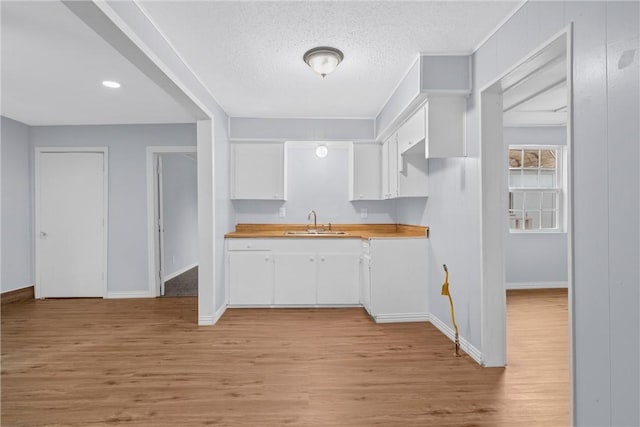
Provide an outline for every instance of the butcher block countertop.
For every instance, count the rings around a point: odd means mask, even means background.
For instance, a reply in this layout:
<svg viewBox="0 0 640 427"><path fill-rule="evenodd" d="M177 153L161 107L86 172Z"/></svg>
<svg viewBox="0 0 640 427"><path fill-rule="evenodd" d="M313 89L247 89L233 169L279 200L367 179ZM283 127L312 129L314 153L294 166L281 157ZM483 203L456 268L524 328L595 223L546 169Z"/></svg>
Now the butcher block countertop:
<svg viewBox="0 0 640 427"><path fill-rule="evenodd" d="M303 238L405 238L428 237L428 232L429 228L425 226L397 224L331 224L331 230L334 232L344 232L344 234L289 234L289 232L304 232L308 226L307 224L236 224L236 230L225 235L226 238ZM328 230L328 224L318 224L318 230Z"/></svg>

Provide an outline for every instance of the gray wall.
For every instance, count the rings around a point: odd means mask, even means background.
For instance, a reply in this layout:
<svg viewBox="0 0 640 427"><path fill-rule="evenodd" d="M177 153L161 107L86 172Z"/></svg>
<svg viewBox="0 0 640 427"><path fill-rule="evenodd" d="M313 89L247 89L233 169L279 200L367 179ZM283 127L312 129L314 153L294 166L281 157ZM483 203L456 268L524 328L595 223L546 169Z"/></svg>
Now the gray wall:
<svg viewBox="0 0 640 427"><path fill-rule="evenodd" d="M301 142L288 144L287 153L287 174L288 192L287 201L237 200L233 202L235 208L237 223L306 223L308 213L312 210L317 210L319 223L395 223L395 200L381 201L366 201L348 202L349 155L347 144L334 143L328 145L329 152L326 158L318 158L315 154L316 144ZM364 219L359 216L361 208L366 208L369 216ZM279 207L286 208L286 217L279 218Z"/></svg>
<svg viewBox="0 0 640 427"><path fill-rule="evenodd" d="M230 139L247 139L258 140L262 139L273 140L339 140L346 141L373 140L375 136L375 121L370 119L282 119L248 118L232 117L230 121Z"/></svg>
<svg viewBox="0 0 640 427"><path fill-rule="evenodd" d="M160 156L162 160L162 180L163 224L164 228L163 243L163 274L165 278L190 266L198 263L197 176L196 157L194 154L172 153L165 153Z"/></svg>
<svg viewBox="0 0 640 427"><path fill-rule="evenodd" d="M1 293L33 285L32 248L32 226L30 186L32 172L30 159L29 136L29 127L21 123L2 116L0 126L1 130L0 145L2 163L1 168L1 222Z"/></svg>
<svg viewBox="0 0 640 427"><path fill-rule="evenodd" d="M31 147L46 147L105 146L109 147L108 271L108 293L133 292L146 292L148 287L147 209L146 202L146 147L168 145L196 145L196 130L194 124L177 124L173 125L118 125L96 126L47 126L30 128Z"/></svg>
<svg viewBox="0 0 640 427"><path fill-rule="evenodd" d="M568 241L566 232L559 233L508 233L505 240L505 266L507 287L517 284L519 288L524 288L526 284L547 284L551 285L566 284L568 280ZM566 145L566 127L512 127L505 128L503 133L505 150L511 145Z"/></svg>
<svg viewBox="0 0 640 427"><path fill-rule="evenodd" d="M439 294L442 278L441 263L448 263L461 335L479 349L481 344L480 289L481 266L480 255L480 202L479 191L480 121L479 110L480 90L569 24L573 22L573 130L573 230L573 255L572 322L574 330L573 354L574 420L575 425L640 425L639 306L639 214L640 180L637 166L639 159L638 18L640 14L638 2L528 2L474 54L474 92L468 102L467 119L468 159L435 159L430 161L430 197L424 221L431 227L430 251L428 256L431 314L450 325L448 307Z"/></svg>

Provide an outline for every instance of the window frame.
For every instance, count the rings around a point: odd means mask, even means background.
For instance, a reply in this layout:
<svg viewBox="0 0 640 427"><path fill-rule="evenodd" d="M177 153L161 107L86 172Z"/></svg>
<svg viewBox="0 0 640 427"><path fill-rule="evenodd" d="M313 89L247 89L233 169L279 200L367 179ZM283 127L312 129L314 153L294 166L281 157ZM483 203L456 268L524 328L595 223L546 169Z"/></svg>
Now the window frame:
<svg viewBox="0 0 640 427"><path fill-rule="evenodd" d="M565 198L567 182L565 174L566 166L566 146L562 145L556 145L516 144L509 144L507 148L507 226L509 234L543 234L548 233L553 234L566 233L566 202ZM552 150L556 152L555 182L555 187L549 186L539 186L535 187L521 186L511 186L510 178L512 170L533 170L538 171L538 177L540 170L546 170L539 165L535 168L525 168L523 164L519 167L511 167L509 160L509 150L535 151ZM520 192L526 198L526 193L538 193L543 197L543 193L555 193L555 199L556 209L543 209L542 206L536 211L540 213L540 218L538 228L531 229L523 228L512 228L511 223L512 219L511 214L513 210L511 202L511 195L515 192ZM540 228L542 215L545 212L555 212L556 216L555 220L556 224L556 228ZM524 207L526 201L523 201L523 209L514 209L522 212L524 217L526 210Z"/></svg>

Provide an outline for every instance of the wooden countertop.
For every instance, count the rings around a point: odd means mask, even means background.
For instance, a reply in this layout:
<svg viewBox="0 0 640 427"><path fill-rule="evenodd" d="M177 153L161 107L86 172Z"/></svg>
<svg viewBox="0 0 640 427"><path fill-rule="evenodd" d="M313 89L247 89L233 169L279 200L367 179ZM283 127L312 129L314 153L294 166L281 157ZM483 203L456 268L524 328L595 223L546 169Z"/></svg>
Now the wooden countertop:
<svg viewBox="0 0 640 427"><path fill-rule="evenodd" d="M317 235L299 234L286 234L290 231L305 231L307 228L307 224L237 224L235 231L226 234L224 238L280 238L284 237L289 238L387 238L405 238L428 237L428 227L415 225L393 224L331 224L331 230L345 232L345 234L321 234ZM329 228L325 225L318 224L318 230L322 227Z"/></svg>

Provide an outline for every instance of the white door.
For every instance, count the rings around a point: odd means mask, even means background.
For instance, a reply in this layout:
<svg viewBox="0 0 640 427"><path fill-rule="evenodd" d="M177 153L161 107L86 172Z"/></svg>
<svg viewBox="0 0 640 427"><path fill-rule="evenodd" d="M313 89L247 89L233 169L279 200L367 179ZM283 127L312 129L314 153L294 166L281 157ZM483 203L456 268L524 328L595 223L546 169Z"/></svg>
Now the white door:
<svg viewBox="0 0 640 427"><path fill-rule="evenodd" d="M40 228L36 230L37 248L37 297L105 297L105 246L104 241L105 213L104 152L71 153L67 152L39 152L37 166L38 184L36 222Z"/></svg>

